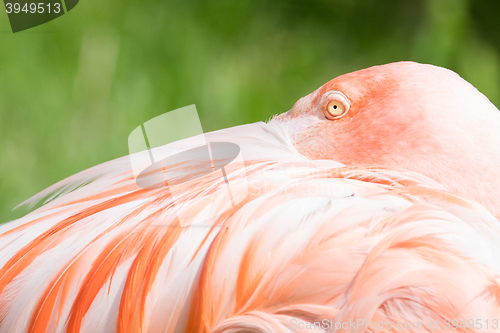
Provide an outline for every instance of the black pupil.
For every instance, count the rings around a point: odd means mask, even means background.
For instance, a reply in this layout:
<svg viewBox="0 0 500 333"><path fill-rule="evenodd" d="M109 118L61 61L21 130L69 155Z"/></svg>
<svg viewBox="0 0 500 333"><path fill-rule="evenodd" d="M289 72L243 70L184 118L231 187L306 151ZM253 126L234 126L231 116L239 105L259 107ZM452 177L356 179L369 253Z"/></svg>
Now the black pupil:
<svg viewBox="0 0 500 333"><path fill-rule="evenodd" d="M333 108L336 109L337 109L337 105L334 105Z"/></svg>

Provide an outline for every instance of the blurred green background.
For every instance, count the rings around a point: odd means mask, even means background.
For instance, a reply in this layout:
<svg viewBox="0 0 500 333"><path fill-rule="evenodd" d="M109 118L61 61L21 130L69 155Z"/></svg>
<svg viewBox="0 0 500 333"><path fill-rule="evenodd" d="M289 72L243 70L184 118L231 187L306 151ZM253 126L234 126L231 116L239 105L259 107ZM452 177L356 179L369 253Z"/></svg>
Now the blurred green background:
<svg viewBox="0 0 500 333"><path fill-rule="evenodd" d="M82 0L71 12L51 22L23 32L12 34L3 6L0 15L0 223L25 215L26 209L11 211L14 206L57 181L92 166L128 154L127 137L136 126L160 114L187 105L196 104L205 131L268 119L273 115L288 110L296 100L338 75L374 65L403 60L412 60L451 68L472 83L498 106L500 102L500 13L499 2L483 0L359 0L355 1L325 0L212 0L198 1L176 0Z"/></svg>

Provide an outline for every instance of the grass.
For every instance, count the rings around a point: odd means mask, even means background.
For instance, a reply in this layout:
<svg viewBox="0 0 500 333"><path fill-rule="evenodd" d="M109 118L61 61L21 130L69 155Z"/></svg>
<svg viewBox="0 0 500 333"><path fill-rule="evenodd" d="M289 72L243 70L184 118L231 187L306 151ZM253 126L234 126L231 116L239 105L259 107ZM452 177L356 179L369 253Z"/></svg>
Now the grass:
<svg viewBox="0 0 500 333"><path fill-rule="evenodd" d="M57 181L92 166L128 153L127 136L134 128L153 117L183 106L196 104L204 130L208 131L266 119L289 109L296 100L338 75L373 65L402 60L410 60L435 64L455 70L496 103L500 103L498 46L495 39L483 35L477 14L466 0L403 1L389 0L344 1L302 0L267 2L258 0L182 1L133 0L117 1L82 0L71 12L49 23L23 32L11 34L6 13L0 14L0 223L12 220L26 213L23 209L11 211L14 206Z"/></svg>

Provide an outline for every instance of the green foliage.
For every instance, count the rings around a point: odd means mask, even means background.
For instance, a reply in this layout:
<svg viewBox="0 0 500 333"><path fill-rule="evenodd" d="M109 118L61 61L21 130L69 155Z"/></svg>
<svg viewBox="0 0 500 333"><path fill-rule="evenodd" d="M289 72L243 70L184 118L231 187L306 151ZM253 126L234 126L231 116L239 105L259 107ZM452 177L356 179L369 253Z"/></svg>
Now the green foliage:
<svg viewBox="0 0 500 333"><path fill-rule="evenodd" d="M126 0L122 1L82 0L71 12L50 23L12 35L5 12L0 14L0 221L4 222L26 214L24 208L11 212L14 206L55 182L99 163L128 154L127 136L136 126L167 111L191 104L196 104L205 131L268 119L273 115L288 110L296 100L337 75L374 65L401 60L411 60L443 66L454 70L472 83L495 103L500 106L499 65L500 36L496 21L500 8L488 8L490 1L442 0L413 1L381 0L292 0L288 1L240 0L199 1L173 0Z"/></svg>

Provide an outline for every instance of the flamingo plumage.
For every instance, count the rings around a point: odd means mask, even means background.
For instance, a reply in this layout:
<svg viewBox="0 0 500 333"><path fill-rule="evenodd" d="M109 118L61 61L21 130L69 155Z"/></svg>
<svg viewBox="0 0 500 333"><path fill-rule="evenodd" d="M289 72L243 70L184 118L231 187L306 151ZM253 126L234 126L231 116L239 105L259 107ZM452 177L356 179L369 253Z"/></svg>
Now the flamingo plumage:
<svg viewBox="0 0 500 333"><path fill-rule="evenodd" d="M137 186L126 156L81 172L49 188L27 201L28 206L46 198L46 203L24 217L0 226L0 332L227 332L450 332L453 319L466 325L455 327L457 332L493 332L500 319L500 234L499 211L496 204L500 151L500 113L481 93L455 73L438 67L408 62L402 62L373 67L338 77L297 102L291 110L268 121L225 129L207 134L211 141L230 141L239 145L246 160L228 175L233 189L248 187L248 194L236 207L219 215L210 226L180 226L168 188L144 189ZM188 201L193 217L204 212L210 191L225 185L222 179L211 174L184 183L175 197Z"/></svg>

